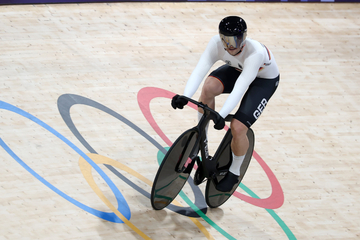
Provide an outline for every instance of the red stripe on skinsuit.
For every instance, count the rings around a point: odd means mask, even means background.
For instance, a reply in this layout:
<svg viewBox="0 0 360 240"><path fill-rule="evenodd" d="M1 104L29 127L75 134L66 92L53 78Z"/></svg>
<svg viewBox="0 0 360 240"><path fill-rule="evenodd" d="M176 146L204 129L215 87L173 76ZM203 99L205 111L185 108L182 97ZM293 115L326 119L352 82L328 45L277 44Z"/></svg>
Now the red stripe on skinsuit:
<svg viewBox="0 0 360 240"><path fill-rule="evenodd" d="M267 51L269 58L269 60L271 60L271 56L269 51L267 47L264 45Z"/></svg>

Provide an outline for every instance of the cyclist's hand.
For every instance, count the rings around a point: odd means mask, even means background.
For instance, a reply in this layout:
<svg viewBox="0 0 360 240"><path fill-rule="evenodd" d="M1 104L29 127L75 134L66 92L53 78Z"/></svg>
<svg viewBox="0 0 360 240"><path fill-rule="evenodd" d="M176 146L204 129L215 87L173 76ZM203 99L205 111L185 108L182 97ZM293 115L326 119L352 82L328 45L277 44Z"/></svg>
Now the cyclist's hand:
<svg viewBox="0 0 360 240"><path fill-rule="evenodd" d="M223 118L219 115L216 120L215 123L214 128L218 130L222 130L225 126L225 122L224 118Z"/></svg>
<svg viewBox="0 0 360 240"><path fill-rule="evenodd" d="M183 108L188 102L189 101L183 98L178 98L180 97L179 95L175 95L172 99L171 105L174 109L179 108L179 109L183 109Z"/></svg>

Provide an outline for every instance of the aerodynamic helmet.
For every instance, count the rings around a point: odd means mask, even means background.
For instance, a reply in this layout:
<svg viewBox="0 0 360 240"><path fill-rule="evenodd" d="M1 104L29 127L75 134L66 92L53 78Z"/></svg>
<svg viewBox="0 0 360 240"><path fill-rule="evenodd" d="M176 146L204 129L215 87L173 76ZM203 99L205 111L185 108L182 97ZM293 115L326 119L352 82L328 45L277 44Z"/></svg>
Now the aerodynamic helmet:
<svg viewBox="0 0 360 240"><path fill-rule="evenodd" d="M245 41L247 33L247 27L246 23L241 17L235 16L228 16L221 20L220 24L219 25L219 34L223 44L225 48L236 48L240 47L243 42Z"/></svg>

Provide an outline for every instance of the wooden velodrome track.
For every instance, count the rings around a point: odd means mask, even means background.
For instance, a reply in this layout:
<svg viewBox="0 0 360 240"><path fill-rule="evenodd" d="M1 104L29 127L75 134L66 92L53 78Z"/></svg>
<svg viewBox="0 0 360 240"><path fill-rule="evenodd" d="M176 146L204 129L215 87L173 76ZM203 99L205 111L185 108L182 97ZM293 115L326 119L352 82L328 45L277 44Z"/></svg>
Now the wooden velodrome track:
<svg viewBox="0 0 360 240"><path fill-rule="evenodd" d="M360 235L359 201L360 133L359 81L360 67L360 4L224 3L114 3L0 6L0 152L1 156L0 181L0 239L282 239L358 239ZM247 173L235 196L218 209L205 209L204 204L204 184L197 188L186 185L176 204L164 210L156 211L151 208L149 197L152 183L163 151L182 132L197 123L195 109L173 110L170 106L170 95L182 92L186 82L211 36L217 34L218 23L225 15L241 15L248 23L248 37L261 41L274 52L281 71L281 84L260 119L253 127L256 138L254 157ZM225 131L215 131L210 127L210 152L214 150ZM218 109L224 103L226 96L221 96L217 102Z"/></svg>

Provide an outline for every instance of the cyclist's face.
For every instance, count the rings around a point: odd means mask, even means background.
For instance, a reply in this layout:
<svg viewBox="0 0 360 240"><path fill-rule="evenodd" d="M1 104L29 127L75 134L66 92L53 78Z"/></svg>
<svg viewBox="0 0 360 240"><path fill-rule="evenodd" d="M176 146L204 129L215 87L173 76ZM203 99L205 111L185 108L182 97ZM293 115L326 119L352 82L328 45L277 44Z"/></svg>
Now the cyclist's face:
<svg viewBox="0 0 360 240"><path fill-rule="evenodd" d="M240 46L239 48L235 48L231 47L230 48L226 48L226 50L229 54L233 56L237 55L240 51Z"/></svg>
<svg viewBox="0 0 360 240"><path fill-rule="evenodd" d="M225 49L229 54L233 56L237 55L240 51L240 47L242 38L239 38L235 36L226 36L222 34L220 34L221 39Z"/></svg>

